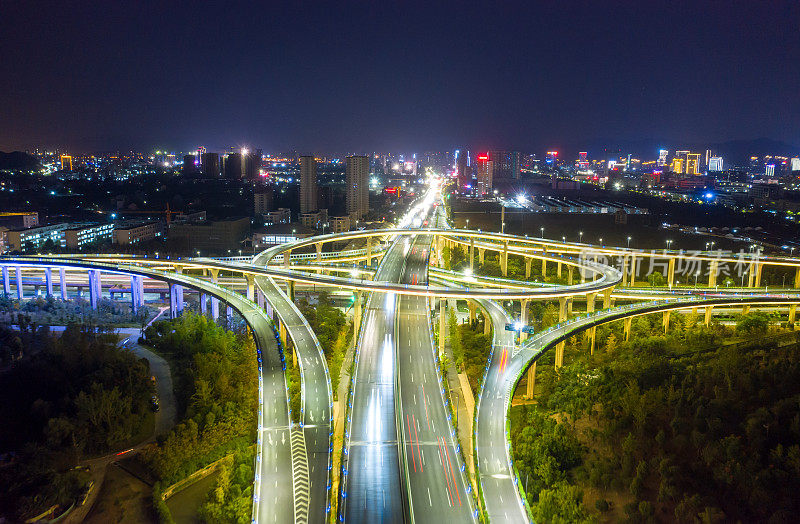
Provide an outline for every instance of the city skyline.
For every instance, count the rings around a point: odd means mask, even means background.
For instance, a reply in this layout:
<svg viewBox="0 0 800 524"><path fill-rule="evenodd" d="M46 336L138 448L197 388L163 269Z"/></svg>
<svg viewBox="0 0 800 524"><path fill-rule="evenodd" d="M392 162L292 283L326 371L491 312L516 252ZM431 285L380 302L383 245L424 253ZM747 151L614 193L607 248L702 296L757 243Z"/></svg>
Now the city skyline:
<svg viewBox="0 0 800 524"><path fill-rule="evenodd" d="M135 9L95 4L38 9L32 4L8 6L0 25L8 53L0 68L0 88L7 95L0 116L7 124L0 132L0 150L29 149L40 144L74 150L153 149L162 144L178 149L201 143L220 150L233 144L255 144L274 150L318 148L322 150L359 151L440 149L455 143L482 149L526 150L535 144L559 150L582 150L595 143L609 145L633 141L709 143L764 137L793 144L800 143L800 101L795 95L800 68L796 4L775 2L750 5L700 3L599 6L572 4L565 9L514 4L487 10L456 6L386 5L367 8L347 3L332 11L311 5L274 8L269 17L241 16L256 8L237 4L220 11L144 5ZM308 28L326 27L320 34Z"/></svg>

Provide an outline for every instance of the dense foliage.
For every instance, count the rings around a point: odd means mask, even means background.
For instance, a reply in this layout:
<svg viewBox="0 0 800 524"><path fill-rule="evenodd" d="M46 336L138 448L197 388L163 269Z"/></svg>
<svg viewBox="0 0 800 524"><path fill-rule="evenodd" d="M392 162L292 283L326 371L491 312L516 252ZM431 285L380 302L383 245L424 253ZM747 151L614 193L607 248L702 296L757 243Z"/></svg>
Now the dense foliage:
<svg viewBox="0 0 800 524"><path fill-rule="evenodd" d="M171 362L177 402L183 417L179 424L151 450L146 455L146 459L158 477L166 482L177 480L222 456L238 445L249 444L255 441L258 390L258 378L255 345L250 337L233 334L202 316L187 313L178 319L155 324L146 330L146 340Z"/></svg>
<svg viewBox="0 0 800 524"><path fill-rule="evenodd" d="M452 315L449 320L449 327L451 335L451 346L455 363L458 370L466 374L474 395L477 399L477 395L492 345L492 336L483 333L483 321L463 324L458 324Z"/></svg>
<svg viewBox="0 0 800 524"><path fill-rule="evenodd" d="M17 517L34 514L55 504L69 506L79 493L87 479L85 473L71 468L85 456L117 450L149 436L153 424L149 401L153 392L147 361L116 347L116 336L99 335L82 326L70 325L59 338L50 336L45 327L36 331L27 324L21 333L0 328L0 341L15 340L14 344L25 349L25 356L0 374L0 418L3 422L3 430L0 434L0 451L15 453L6 455L6 465L0 469L0 505L4 514Z"/></svg>
<svg viewBox="0 0 800 524"><path fill-rule="evenodd" d="M570 341L563 369L553 372L551 354L538 365L537 404L512 409L512 440L515 462L537 520L573 522L596 518L611 511L606 518L640 520L697 521L792 522L800 508L796 493L800 485L800 347L796 334L768 328L763 314L741 316L736 329L718 325L698 326L694 315L674 317L671 332L665 336L658 316L634 319L633 337L628 343L614 325L597 328L598 346L592 357L580 335Z"/></svg>
<svg viewBox="0 0 800 524"><path fill-rule="evenodd" d="M140 327L145 325L153 315L153 311L146 306L141 307L136 313L132 313L128 303L104 298L99 300L97 309L93 309L87 299L75 298L65 301L53 296L38 296L20 301L5 295L0 295L0 320L16 324L21 313L37 324L62 325L74 323L90 326L104 326L113 325L117 327L124 326Z"/></svg>
<svg viewBox="0 0 800 524"><path fill-rule="evenodd" d="M199 513L201 519L209 523L220 524L226 523L246 524L251 521L254 470L253 469L255 451L253 446L247 446L235 450L231 461L225 461L220 467L214 487L209 496L208 501L201 506Z"/></svg>
<svg viewBox="0 0 800 524"><path fill-rule="evenodd" d="M317 303L312 305L305 299L298 300L296 304L307 320L318 339L325 355L330 375L333 385L333 395L337 396L337 389L336 385L340 376L341 368L349 339L352 335L351 331L352 327L347 321L346 317L342 311L334 306L327 292L320 292L317 298Z"/></svg>

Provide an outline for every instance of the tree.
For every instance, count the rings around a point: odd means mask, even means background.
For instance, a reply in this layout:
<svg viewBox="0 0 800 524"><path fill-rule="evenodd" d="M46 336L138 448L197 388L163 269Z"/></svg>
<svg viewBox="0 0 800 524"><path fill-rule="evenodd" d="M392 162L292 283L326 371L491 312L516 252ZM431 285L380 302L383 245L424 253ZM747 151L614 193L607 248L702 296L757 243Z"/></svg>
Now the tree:
<svg viewBox="0 0 800 524"><path fill-rule="evenodd" d="M764 313L756 312L745 315L741 315L736 324L736 328L737 332L752 335L762 335L767 332L769 324L769 318Z"/></svg>
<svg viewBox="0 0 800 524"><path fill-rule="evenodd" d="M658 271L656 271L648 275L647 279L652 287L661 287L665 285L666 281L662 273Z"/></svg>

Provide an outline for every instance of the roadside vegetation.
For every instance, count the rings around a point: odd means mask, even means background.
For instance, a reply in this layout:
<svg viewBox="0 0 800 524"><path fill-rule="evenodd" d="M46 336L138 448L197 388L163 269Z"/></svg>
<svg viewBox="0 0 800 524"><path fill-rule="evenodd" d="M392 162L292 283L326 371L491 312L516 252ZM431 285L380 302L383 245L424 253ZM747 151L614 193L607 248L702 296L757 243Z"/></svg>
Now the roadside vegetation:
<svg viewBox="0 0 800 524"><path fill-rule="evenodd" d="M458 324L453 314L449 318L449 331L451 335L450 339L453 356L457 370L466 374L474 397L477 398L486 365L492 346L492 334L484 334L484 322L489 320L480 320L470 323Z"/></svg>
<svg viewBox="0 0 800 524"><path fill-rule="evenodd" d="M581 334L568 340L564 367L554 372L552 353L542 357L537 368L535 403L513 407L511 413L512 449L520 479L537 522L654 521L697 522L789 522L796 519L800 506L796 493L800 483L800 338L796 332L770 326L766 315L756 313L739 316L735 327L714 323L705 328L695 315L673 315L669 333L665 335L659 314L634 318L631 340L625 343L620 322L598 327L594 356L589 354L588 343Z"/></svg>
<svg viewBox="0 0 800 524"><path fill-rule="evenodd" d="M199 514L208 522L249 522L252 502L253 462L253 446L256 440L258 397L258 372L255 346L251 337L230 332L204 317L186 312L180 319L156 323L145 331L145 340L171 363L180 423L143 456L159 482L154 490L156 499L160 489L186 477L201 468L225 456L234 455L233 466L223 470L214 489ZM164 520L170 520L163 513L168 510L156 500L156 509Z"/></svg>
<svg viewBox="0 0 800 524"><path fill-rule="evenodd" d="M117 347L117 337L96 332L88 327L72 324L58 337L51 335L46 327L38 327L23 321L21 332L0 327L0 347L13 349L14 361L0 372L0 415L3 425L0 438L0 513L11 521L23 521L55 505L63 510L81 498L89 478L87 471L76 467L83 459L124 449L149 437L154 429L150 400L154 391L147 361Z"/></svg>
<svg viewBox="0 0 800 524"><path fill-rule="evenodd" d="M20 314L27 316L31 320L39 324L56 325L66 325L70 323L78 323L93 327L113 325L117 327L143 327L152 317L157 312L146 306L141 307L136 314L132 313L129 302L106 299L98 300L98 309L92 309L89 301L81 298L76 298L65 301L53 296L48 297L42 296L25 299L21 301L5 295L0 295L0 321L8 323L17 323Z"/></svg>

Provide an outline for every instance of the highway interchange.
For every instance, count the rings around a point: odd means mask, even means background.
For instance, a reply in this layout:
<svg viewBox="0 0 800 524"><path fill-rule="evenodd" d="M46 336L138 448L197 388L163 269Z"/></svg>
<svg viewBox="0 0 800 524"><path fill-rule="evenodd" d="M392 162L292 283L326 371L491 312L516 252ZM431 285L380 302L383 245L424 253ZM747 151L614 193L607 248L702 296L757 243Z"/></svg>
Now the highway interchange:
<svg viewBox="0 0 800 524"><path fill-rule="evenodd" d="M483 233L477 242L462 230L450 230L438 184L434 184L408 211L398 228L367 233L386 241L377 267L366 267L358 277L323 275L325 266L342 262L335 257L317 258L303 270L286 260L289 250L336 240L337 235L324 235L269 249L246 263L206 260L171 260L108 256L88 257L2 257L1 266L41 272L42 268L67 268L72 273L93 269L118 277L132 274L184 287L214 297L240 313L252 330L260 356L259 452L253 514L253 522L324 522L333 518L347 522L404 522L477 521L481 512L490 522L529 522L529 513L519 489L506 434L507 414L513 389L528 367L544 352L574 333L601 323L674 309L758 306L789 309L792 317L800 296L794 291L777 293L751 289L746 293L655 290L651 292L619 288L623 275L616 269L593 261L576 259L572 246L548 242L550 251L533 252L521 238L513 252L582 268L594 276L572 286L545 286L507 279L464 282L462 276L436 270L436 285L429 284L429 268L438 256L437 236L487 249L508 248L509 236ZM430 318L433 296L475 300L494 327L493 347L476 407L473 447L477 469L476 490L468 478L439 371ZM339 399L340 408L346 410L341 472L333 471L333 402L331 381L323 352L312 329L292 301L292 287L309 284L357 290L367 295L356 346L354 370L349 400ZM605 292L610 296L642 300L625 306L605 307L564 321L518 345L505 326L517 319L501 305L506 300L554 299ZM284 366L292 363L291 347L301 371L302 402L298 425L291 423ZM244 281L244 296L207 280L210 272L215 282L220 271ZM342 474L339 493L331 493L332 476ZM771 258L797 268L800 260ZM360 234L338 235L345 240Z"/></svg>

